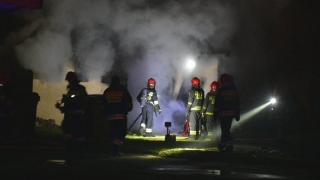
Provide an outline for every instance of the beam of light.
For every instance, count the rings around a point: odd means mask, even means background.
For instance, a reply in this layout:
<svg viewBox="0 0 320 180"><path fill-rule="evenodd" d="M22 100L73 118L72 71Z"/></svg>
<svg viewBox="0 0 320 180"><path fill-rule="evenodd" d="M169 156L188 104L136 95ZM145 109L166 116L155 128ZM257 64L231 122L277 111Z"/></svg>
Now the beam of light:
<svg viewBox="0 0 320 180"><path fill-rule="evenodd" d="M243 114L241 114L240 118L241 116L241 118L239 122L237 123L238 127L241 123L243 123L247 121L255 115L257 114L269 105L272 103L270 102L268 102L251 110ZM233 122L231 130L232 130L236 127L235 126Z"/></svg>
<svg viewBox="0 0 320 180"><path fill-rule="evenodd" d="M272 103L270 102L268 102L264 104L251 110L251 111L245 113L240 116L241 118L240 122L241 121L246 121L251 118L255 115L257 114L265 108L270 104Z"/></svg>
<svg viewBox="0 0 320 180"><path fill-rule="evenodd" d="M176 100L181 89L182 84L183 82L183 78L181 74L177 74L176 78L175 79L175 84L172 85L174 86L173 89L174 87L173 92L173 98Z"/></svg>

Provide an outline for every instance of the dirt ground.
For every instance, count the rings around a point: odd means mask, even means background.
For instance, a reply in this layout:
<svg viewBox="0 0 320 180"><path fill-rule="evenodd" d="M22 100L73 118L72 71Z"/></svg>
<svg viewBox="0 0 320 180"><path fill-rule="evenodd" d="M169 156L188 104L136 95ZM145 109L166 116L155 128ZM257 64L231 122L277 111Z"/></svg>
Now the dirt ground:
<svg viewBox="0 0 320 180"><path fill-rule="evenodd" d="M217 148L218 141L213 142L208 139L196 141L188 140L184 137L176 135L176 141L172 142L165 141L165 136L161 135L147 138L140 136L132 135L128 135L122 148L121 147L122 156L118 157L112 157L108 151L107 144L108 138L94 138L89 141L85 152L82 157L74 167L65 167L63 164L64 160L63 151L64 146L61 138L58 133L54 135L53 130L50 135L37 132L37 136L25 142L19 142L9 141L0 143L0 177L7 179L89 179L93 178L100 179L105 179L102 177L110 177L107 179L131 178L150 179L146 177L154 179L178 179L182 178L195 179L203 178L208 179L212 178L221 179L318 179L319 175L319 143L317 137L309 138L303 137L289 138L284 142L279 142L275 139L257 138L239 138L234 140L234 151L231 153L220 153Z"/></svg>

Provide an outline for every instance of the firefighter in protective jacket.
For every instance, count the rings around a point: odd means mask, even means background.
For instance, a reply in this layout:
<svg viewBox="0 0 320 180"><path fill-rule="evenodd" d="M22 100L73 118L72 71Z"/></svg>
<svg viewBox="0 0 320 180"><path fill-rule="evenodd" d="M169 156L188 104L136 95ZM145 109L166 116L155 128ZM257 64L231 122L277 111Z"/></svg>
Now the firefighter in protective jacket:
<svg viewBox="0 0 320 180"><path fill-rule="evenodd" d="M204 100L204 91L200 86L200 80L196 77L194 77L191 81L192 86L190 90L189 90L187 106L185 116L187 120L188 121L189 121L190 134L191 138L193 138L196 140L198 140L200 136L201 118L201 111Z"/></svg>
<svg viewBox="0 0 320 180"><path fill-rule="evenodd" d="M71 71L66 74L65 80L69 83L67 87L67 93L63 95L61 102L56 103L55 107L59 109L61 113L64 113L64 118L61 125L63 134L65 139L66 161L66 166L74 163L73 161L79 158L82 154L84 149L85 141L85 123L89 101L89 98L85 86L81 85L75 73Z"/></svg>
<svg viewBox="0 0 320 180"><path fill-rule="evenodd" d="M215 110L214 115L214 119L216 120L218 119L220 123L221 129L221 138L218 149L219 147L220 152L228 151L232 151L233 149L233 142L230 131L233 118L235 118L237 122L238 121L240 120L240 100L237 88L234 85L232 80L232 76L231 76L227 74L222 74L220 78L221 86L218 90L217 92L216 99L214 107Z"/></svg>
<svg viewBox="0 0 320 180"><path fill-rule="evenodd" d="M218 86L218 82L214 81L213 81L210 86L211 89L206 95L202 109L202 118L206 120L204 125L206 128L208 133L208 137L209 135L213 141L214 139L214 128L215 130L217 125L217 121L215 121L213 117L214 113L214 109L215 99L217 92Z"/></svg>
<svg viewBox="0 0 320 180"><path fill-rule="evenodd" d="M106 116L109 129L109 143L111 152L113 156L119 156L119 150L122 145L126 135L127 131L127 120L128 112L132 111L133 106L132 101L132 97L126 87L120 84L120 80L118 76L113 76L111 80L110 86L104 91L103 96L103 102L105 111L104 113Z"/></svg>
<svg viewBox="0 0 320 180"><path fill-rule="evenodd" d="M142 89L138 95L137 97L137 101L139 102L142 109L142 118L139 130L139 134L141 134L147 137L154 137L153 131L154 121L153 117L153 113L158 114L156 113L160 114L161 113L161 109L158 101L157 92L155 88L156 84L156 82L153 78L149 78L147 83L147 87Z"/></svg>

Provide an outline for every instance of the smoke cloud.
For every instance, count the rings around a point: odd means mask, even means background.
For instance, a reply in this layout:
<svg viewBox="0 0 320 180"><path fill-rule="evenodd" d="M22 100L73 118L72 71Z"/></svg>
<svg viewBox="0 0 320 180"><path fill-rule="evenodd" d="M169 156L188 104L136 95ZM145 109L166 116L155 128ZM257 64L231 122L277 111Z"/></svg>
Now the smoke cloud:
<svg viewBox="0 0 320 180"><path fill-rule="evenodd" d="M234 65L229 62L239 62L242 57L238 56L243 49L238 48L238 52L234 46L245 45L238 41L243 40L238 32L245 34L250 32L239 31L240 25L239 16L258 5L252 1L174 0L97 0L93 1L81 0L44 0L43 9L33 13L26 17L29 24L15 35L11 36L11 40L18 36L22 41L15 47L19 62L26 68L39 75L40 79L47 82L55 82L61 80L66 67L70 62L87 80L99 79L108 73L116 70L127 77L127 86L134 99L141 89L146 86L147 80L152 77L156 80L160 103L163 113L157 117L156 126L163 128L163 121L172 121L184 113L186 99L172 98L172 89L178 89L184 93L190 86L190 79L195 76L199 77L203 82L204 91L209 91L209 84L217 78L219 71L226 71L233 72ZM191 57L197 61L197 67L192 71L186 71L185 67L186 59ZM270 6L280 7L275 1ZM252 20L252 16L247 16L248 23ZM218 61L222 61L221 66L218 71ZM140 113L132 115L131 120ZM250 43L247 47L254 47Z"/></svg>

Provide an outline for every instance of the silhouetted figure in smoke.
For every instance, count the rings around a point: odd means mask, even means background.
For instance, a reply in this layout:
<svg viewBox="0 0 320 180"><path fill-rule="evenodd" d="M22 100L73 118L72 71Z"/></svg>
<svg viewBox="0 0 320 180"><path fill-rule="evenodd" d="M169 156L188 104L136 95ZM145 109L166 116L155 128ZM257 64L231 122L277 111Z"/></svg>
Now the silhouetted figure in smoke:
<svg viewBox="0 0 320 180"><path fill-rule="evenodd" d="M221 138L220 142L218 146L220 152L226 152L224 151L231 152L233 149L233 142L230 130L231 128L233 118L235 118L237 122L238 121L240 120L240 100L237 88L234 86L232 76L231 76L227 74L222 74L220 78L220 82L221 84L218 90L216 95L216 99L214 107L214 120L219 120L221 128Z"/></svg>
<svg viewBox="0 0 320 180"><path fill-rule="evenodd" d="M194 140L198 140L200 136L201 118L201 112L203 103L205 98L204 91L200 86L200 80L196 77L194 77L191 81L192 86L188 94L188 99L185 117L189 122L190 134L190 138L193 138Z"/></svg>
<svg viewBox="0 0 320 180"><path fill-rule="evenodd" d="M13 98L14 96L12 87L10 86L8 73L4 72L0 74L0 140L3 140L9 138L12 134L12 128L11 123L13 120Z"/></svg>
<svg viewBox="0 0 320 180"><path fill-rule="evenodd" d="M126 87L120 84L120 80L118 76L113 76L111 79L111 83L109 87L105 90L103 94L103 98L102 102L104 106L104 113L106 116L109 129L109 140L110 150L113 156L120 156L119 150L122 145L124 140L127 133L127 123L128 117L127 119L128 114L133 108L132 98Z"/></svg>
<svg viewBox="0 0 320 180"><path fill-rule="evenodd" d="M139 102L142 109L142 118L139 130L139 134L141 134L147 137L154 137L153 131L154 121L153 117L153 113L161 113L161 109L158 101L157 92L155 88L156 84L156 82L153 78L149 78L147 83L147 87L142 89L138 95L137 97L137 101Z"/></svg>
<svg viewBox="0 0 320 180"><path fill-rule="evenodd" d="M213 81L210 86L211 89L210 90L206 95L203 106L202 107L202 116L205 121L204 122L205 129L207 130L209 138L210 136L212 141L216 140L215 139L214 134L214 129L218 128L217 127L217 120L214 120L214 116L213 118L214 112L214 108L215 100L217 92L218 86L218 82L214 81Z"/></svg>
<svg viewBox="0 0 320 180"><path fill-rule="evenodd" d="M86 119L86 114L88 109L89 101L89 97L84 86L80 84L80 82L74 72L70 71L66 75L65 81L66 79L69 83L67 87L67 93L63 95L61 102L57 103L55 106L64 114L64 118L62 122L62 129L65 141L66 164L67 166L72 165L75 161L81 157L84 150L85 140L85 127L84 127Z"/></svg>

